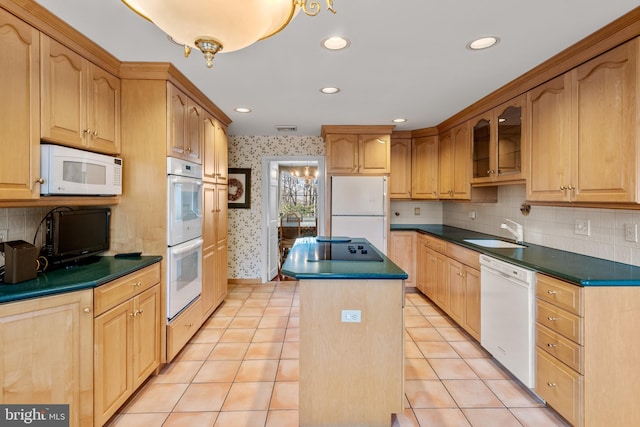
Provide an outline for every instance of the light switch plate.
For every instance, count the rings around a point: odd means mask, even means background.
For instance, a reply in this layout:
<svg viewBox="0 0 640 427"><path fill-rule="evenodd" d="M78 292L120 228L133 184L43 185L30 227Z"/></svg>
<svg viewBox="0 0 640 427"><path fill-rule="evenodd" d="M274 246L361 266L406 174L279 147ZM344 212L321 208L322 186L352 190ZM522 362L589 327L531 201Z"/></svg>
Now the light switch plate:
<svg viewBox="0 0 640 427"><path fill-rule="evenodd" d="M638 224L632 223L626 223L628 224L624 224L625 236L625 240L631 242L638 242L637 225Z"/></svg>
<svg viewBox="0 0 640 427"><path fill-rule="evenodd" d="M8 236L8 229L0 229L0 242L3 242L7 240Z"/></svg>
<svg viewBox="0 0 640 427"><path fill-rule="evenodd" d="M361 321L361 310L342 310L341 317L341 321L344 323L360 323Z"/></svg>

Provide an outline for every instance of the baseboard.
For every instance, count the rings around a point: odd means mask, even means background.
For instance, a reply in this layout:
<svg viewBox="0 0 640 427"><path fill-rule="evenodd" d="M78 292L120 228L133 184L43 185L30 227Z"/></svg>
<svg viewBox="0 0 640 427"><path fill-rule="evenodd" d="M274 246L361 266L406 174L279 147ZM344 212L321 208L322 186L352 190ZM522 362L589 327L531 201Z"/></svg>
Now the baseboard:
<svg viewBox="0 0 640 427"><path fill-rule="evenodd" d="M228 280L228 284L241 284L239 285L248 284L254 285L257 284L262 284L262 282L260 278L249 278L237 279L229 278Z"/></svg>

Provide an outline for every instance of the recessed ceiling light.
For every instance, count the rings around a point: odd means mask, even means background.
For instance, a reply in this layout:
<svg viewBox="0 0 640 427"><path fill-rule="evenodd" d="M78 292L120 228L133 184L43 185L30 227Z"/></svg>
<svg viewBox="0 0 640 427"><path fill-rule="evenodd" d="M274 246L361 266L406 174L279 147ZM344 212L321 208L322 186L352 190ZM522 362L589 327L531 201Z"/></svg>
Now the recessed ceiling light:
<svg viewBox="0 0 640 427"><path fill-rule="evenodd" d="M340 90L339 88L335 87L325 87L319 90L325 94L334 94L339 92Z"/></svg>
<svg viewBox="0 0 640 427"><path fill-rule="evenodd" d="M472 41L467 44L467 49L474 50L480 50L488 48L493 46L497 44L500 40L497 36L489 36L487 37L483 37Z"/></svg>
<svg viewBox="0 0 640 427"><path fill-rule="evenodd" d="M233 110L239 113L247 113L251 112L251 109L244 107L237 107Z"/></svg>
<svg viewBox="0 0 640 427"><path fill-rule="evenodd" d="M407 121L407 119L405 118L397 118L392 120L393 123L403 123Z"/></svg>
<svg viewBox="0 0 640 427"><path fill-rule="evenodd" d="M329 50L339 50L347 48L350 44L349 40L345 38L335 36L337 37L330 37L322 41L321 46Z"/></svg>

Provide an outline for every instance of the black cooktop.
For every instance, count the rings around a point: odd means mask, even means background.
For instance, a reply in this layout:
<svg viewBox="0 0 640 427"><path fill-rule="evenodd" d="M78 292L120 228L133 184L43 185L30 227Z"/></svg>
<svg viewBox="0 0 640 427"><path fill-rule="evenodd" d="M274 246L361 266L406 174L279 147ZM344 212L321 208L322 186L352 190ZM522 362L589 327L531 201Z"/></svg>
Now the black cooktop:
<svg viewBox="0 0 640 427"><path fill-rule="evenodd" d="M317 242L316 244L309 247L308 256L308 261L316 262L317 261L366 261L383 262L382 257L367 243L341 242Z"/></svg>

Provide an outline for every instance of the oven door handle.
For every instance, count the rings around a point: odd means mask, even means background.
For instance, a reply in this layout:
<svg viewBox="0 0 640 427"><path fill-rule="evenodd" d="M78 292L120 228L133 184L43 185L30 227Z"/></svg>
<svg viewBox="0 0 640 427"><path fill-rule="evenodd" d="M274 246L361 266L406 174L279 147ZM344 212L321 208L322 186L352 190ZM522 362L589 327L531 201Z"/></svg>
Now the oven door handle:
<svg viewBox="0 0 640 427"><path fill-rule="evenodd" d="M171 182L174 184L179 184L177 185L184 184L190 184L198 186L202 186L202 181L195 178L181 177L178 176L173 178L172 177Z"/></svg>
<svg viewBox="0 0 640 427"><path fill-rule="evenodd" d="M202 246L203 240L199 238L190 243L178 245L171 248L170 251L172 255L181 255L194 249Z"/></svg>

